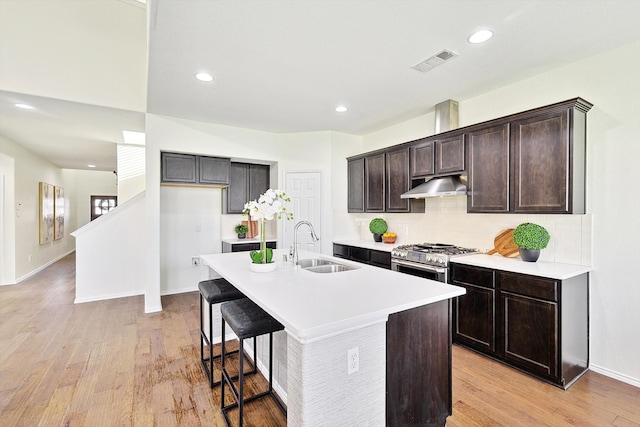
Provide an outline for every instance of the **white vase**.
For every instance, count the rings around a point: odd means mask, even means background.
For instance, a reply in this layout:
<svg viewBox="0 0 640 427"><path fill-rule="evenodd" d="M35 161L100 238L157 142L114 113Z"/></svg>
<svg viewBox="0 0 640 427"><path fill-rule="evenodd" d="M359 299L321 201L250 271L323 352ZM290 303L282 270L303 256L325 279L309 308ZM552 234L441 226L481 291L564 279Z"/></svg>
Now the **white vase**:
<svg viewBox="0 0 640 427"><path fill-rule="evenodd" d="M269 272L275 271L277 267L277 265L274 261L270 263L251 263L250 266L250 270L254 272L264 273Z"/></svg>

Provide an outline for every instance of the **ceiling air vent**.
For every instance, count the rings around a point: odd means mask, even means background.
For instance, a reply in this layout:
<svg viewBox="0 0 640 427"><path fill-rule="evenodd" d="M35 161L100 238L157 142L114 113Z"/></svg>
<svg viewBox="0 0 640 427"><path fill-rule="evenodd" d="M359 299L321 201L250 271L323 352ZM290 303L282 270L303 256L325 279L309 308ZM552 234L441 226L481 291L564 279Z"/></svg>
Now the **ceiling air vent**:
<svg viewBox="0 0 640 427"><path fill-rule="evenodd" d="M422 61L411 67L411 68L424 73L444 63L445 62L458 56L458 54L449 50L445 49L440 52Z"/></svg>

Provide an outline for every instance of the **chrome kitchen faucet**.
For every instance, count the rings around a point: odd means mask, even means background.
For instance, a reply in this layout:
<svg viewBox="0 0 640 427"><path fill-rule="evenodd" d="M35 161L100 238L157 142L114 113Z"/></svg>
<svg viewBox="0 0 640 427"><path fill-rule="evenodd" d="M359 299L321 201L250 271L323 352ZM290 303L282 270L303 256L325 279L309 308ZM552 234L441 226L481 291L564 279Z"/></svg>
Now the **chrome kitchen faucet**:
<svg viewBox="0 0 640 427"><path fill-rule="evenodd" d="M297 235L297 231L301 225L306 225L309 227L311 236L314 241L319 241L319 239L315 232L312 224L308 221L300 221L295 225L294 230L294 239L292 247L290 249L289 253L292 262L294 266L298 264Z"/></svg>

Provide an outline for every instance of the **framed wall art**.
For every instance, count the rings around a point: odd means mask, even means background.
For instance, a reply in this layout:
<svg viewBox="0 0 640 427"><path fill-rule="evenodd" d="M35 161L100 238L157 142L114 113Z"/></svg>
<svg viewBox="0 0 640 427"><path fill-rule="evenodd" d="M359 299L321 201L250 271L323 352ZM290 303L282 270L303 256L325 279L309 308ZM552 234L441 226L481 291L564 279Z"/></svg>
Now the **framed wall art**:
<svg viewBox="0 0 640 427"><path fill-rule="evenodd" d="M54 226L54 240L58 240L64 238L64 221L65 209L64 202L65 204L64 195L64 189L60 187L55 186L54 189L55 198L54 203L54 215L55 219Z"/></svg>
<svg viewBox="0 0 640 427"><path fill-rule="evenodd" d="M53 240L54 232L54 186L40 181L39 186L39 227L40 245L49 243Z"/></svg>

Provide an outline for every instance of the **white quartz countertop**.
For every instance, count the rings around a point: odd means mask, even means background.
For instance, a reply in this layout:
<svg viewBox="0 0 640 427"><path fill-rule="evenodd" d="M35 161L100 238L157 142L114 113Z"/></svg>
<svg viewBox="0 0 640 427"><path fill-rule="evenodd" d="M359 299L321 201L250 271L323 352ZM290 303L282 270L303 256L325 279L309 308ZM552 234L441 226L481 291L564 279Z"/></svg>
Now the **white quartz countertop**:
<svg viewBox="0 0 640 427"><path fill-rule="evenodd" d="M385 322L390 314L452 298L466 293L463 288L380 268L306 251L300 251L299 259L316 258L331 259L338 263L356 266L354 270L332 273L315 273L284 263L281 257L287 250L274 250L274 256L278 265L275 271L267 273L255 273L250 270L250 260L247 252L201 255L202 262L227 280L284 325L288 334L303 342L310 342L377 323Z"/></svg>
<svg viewBox="0 0 640 427"><path fill-rule="evenodd" d="M364 248L378 250L380 251L391 252L393 248L399 245L398 243L390 244L379 242L375 242L372 237L370 241L357 239L351 240L334 240L333 243Z"/></svg>
<svg viewBox="0 0 640 427"><path fill-rule="evenodd" d="M237 237L233 237L231 238L224 238L223 237L222 242L228 243L233 245L234 244L256 243L260 243L260 239L258 238L252 238L238 239ZM267 238L266 241L269 242L273 242L277 240L276 238Z"/></svg>
<svg viewBox="0 0 640 427"><path fill-rule="evenodd" d="M534 262L527 262L523 261L519 258L510 258L497 254L492 255L482 254L473 254L455 257L451 262L462 264L488 268L549 278L563 280L589 272L593 269L589 266L540 261Z"/></svg>

